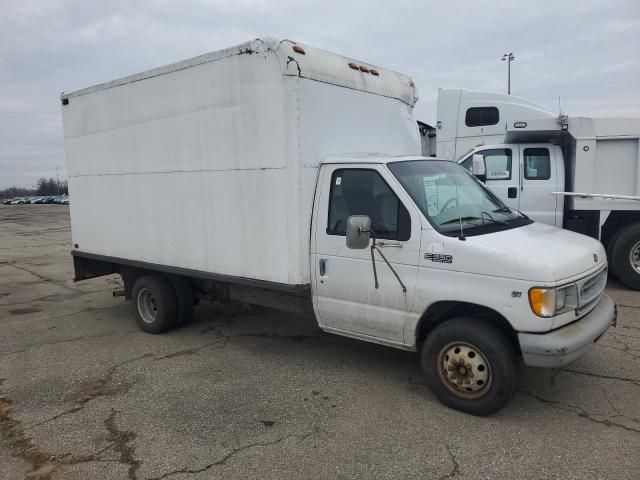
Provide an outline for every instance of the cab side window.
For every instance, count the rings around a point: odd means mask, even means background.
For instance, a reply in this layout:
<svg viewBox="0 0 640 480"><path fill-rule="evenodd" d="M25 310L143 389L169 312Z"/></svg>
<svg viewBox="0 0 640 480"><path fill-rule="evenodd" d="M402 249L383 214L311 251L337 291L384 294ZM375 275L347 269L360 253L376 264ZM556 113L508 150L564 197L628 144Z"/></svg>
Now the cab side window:
<svg viewBox="0 0 640 480"><path fill-rule="evenodd" d="M327 234L345 236L348 217L352 215L366 215L370 217L372 224L372 228L377 238L404 241L410 239L410 217L407 210L377 171L364 169L338 169L332 174L329 207Z"/></svg>
<svg viewBox="0 0 640 480"><path fill-rule="evenodd" d="M512 177L512 149L490 149L475 153L482 155L485 160L487 181L496 180L510 180ZM471 172L472 166L472 161L473 155L471 155L460 164Z"/></svg>
<svg viewBox="0 0 640 480"><path fill-rule="evenodd" d="M524 148L524 177L528 180L546 180L550 179L551 173L550 156L548 148Z"/></svg>
<svg viewBox="0 0 640 480"><path fill-rule="evenodd" d="M472 127L494 125L498 124L499 120L499 110L495 107L472 107L467 109L465 116L465 125L468 127Z"/></svg>

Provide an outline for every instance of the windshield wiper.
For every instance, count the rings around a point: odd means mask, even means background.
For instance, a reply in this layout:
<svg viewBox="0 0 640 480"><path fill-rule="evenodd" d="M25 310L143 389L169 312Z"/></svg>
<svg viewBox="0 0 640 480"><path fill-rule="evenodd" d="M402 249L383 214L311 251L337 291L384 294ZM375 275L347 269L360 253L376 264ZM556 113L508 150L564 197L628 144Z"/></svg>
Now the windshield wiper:
<svg viewBox="0 0 640 480"><path fill-rule="evenodd" d="M490 221L494 223L505 225L509 225L508 222L496 219L487 212L486 211L482 211L484 212L481 212L482 219L484 222L484 216L487 216L489 220Z"/></svg>
<svg viewBox="0 0 640 480"><path fill-rule="evenodd" d="M445 225L454 223L458 223L462 221L477 220L482 220L482 218L473 216L467 216L465 217L455 218L445 222L444 222L439 225Z"/></svg>
<svg viewBox="0 0 640 480"><path fill-rule="evenodd" d="M462 222L467 222L477 220L481 220L483 223L487 221L498 224L505 225L509 225L506 221L497 220L491 216L488 212L482 212L480 217L472 216L468 216L459 218L455 218L440 224L442 226L444 225Z"/></svg>
<svg viewBox="0 0 640 480"><path fill-rule="evenodd" d="M493 213L511 213L512 209L510 207L504 206L493 210Z"/></svg>
<svg viewBox="0 0 640 480"><path fill-rule="evenodd" d="M497 209L493 210L494 213L508 213L515 212L519 214L522 218L529 219L529 217L517 209L512 208L507 206L504 206Z"/></svg>

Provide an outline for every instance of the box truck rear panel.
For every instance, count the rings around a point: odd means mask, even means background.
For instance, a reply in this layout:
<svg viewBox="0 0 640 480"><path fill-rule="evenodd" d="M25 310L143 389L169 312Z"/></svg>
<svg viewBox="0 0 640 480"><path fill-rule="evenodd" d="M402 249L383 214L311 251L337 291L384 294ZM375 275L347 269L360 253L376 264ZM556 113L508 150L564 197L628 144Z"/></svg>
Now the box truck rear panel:
<svg viewBox="0 0 640 480"><path fill-rule="evenodd" d="M309 284L309 238L311 210L319 160L329 154L371 151L390 154L420 154L420 140L411 110L417 98L410 78L381 68L377 77L348 67L352 60L305 46L306 55L294 54L291 41L256 40L241 46L167 66L63 96L63 115L70 191L72 234L76 250L109 257L289 285Z"/></svg>

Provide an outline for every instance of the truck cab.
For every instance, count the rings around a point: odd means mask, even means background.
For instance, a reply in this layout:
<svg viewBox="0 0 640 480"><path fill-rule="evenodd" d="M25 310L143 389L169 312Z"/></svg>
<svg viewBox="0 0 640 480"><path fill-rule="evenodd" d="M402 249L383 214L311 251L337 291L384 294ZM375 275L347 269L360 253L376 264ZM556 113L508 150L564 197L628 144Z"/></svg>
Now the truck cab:
<svg viewBox="0 0 640 480"><path fill-rule="evenodd" d="M458 162L468 170L472 171L473 155L481 155L486 169L486 184L507 206L524 212L535 221L563 228L564 198L552 193L564 191L565 174L564 159L560 146L548 143L527 143L523 144L500 144L478 147Z"/></svg>
<svg viewBox="0 0 640 480"><path fill-rule="evenodd" d="M605 331L616 316L614 302L604 294L607 271L606 255L601 244L592 238L539 223L509 207L458 164L441 159L376 155L342 155L325 158L320 165L313 209L310 252L313 306L320 328L329 332L419 352L424 373L432 390L444 404L475 414L488 414L504 406L515 390L518 356L529 366L560 367L584 354ZM548 164L530 162L529 173L548 171ZM537 158L546 158L541 151L535 151Z"/></svg>

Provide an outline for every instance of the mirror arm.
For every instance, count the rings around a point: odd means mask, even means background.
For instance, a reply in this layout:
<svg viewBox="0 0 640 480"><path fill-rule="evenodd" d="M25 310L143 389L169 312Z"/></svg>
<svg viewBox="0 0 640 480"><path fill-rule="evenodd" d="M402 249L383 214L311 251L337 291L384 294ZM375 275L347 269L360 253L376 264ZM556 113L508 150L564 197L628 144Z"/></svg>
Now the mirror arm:
<svg viewBox="0 0 640 480"><path fill-rule="evenodd" d="M371 251L371 255L373 271L374 275L374 284L376 289L378 289L379 285L375 260L374 250L376 250L390 269L398 281L404 293L406 293L407 289L396 271L378 247L376 238L375 233L372 229L370 230L366 230L359 228L359 233L368 233L372 237L373 241L370 247Z"/></svg>
<svg viewBox="0 0 640 480"><path fill-rule="evenodd" d="M372 249L375 248L393 273L398 281L404 293L408 292L406 287L400 278L398 274L386 258L380 249L372 245Z"/></svg>

